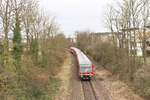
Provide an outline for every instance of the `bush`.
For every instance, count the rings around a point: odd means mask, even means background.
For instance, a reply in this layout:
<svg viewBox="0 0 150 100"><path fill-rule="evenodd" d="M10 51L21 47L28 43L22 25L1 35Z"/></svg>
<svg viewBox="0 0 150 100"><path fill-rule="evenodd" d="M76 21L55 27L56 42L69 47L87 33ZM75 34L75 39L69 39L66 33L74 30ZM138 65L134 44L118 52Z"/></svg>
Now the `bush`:
<svg viewBox="0 0 150 100"><path fill-rule="evenodd" d="M22 57L23 58L18 61L11 55L12 56L6 56L8 57L8 61L5 65L0 65L0 100L10 100L6 98L10 98L13 100L48 100L52 99L52 97L56 92L57 91L59 86L60 80L55 78L55 76L58 72L62 63L63 63L65 56L65 50L67 47L66 39L63 35L59 34L61 35L57 35L50 40L46 41L45 45L37 44L37 42L32 42L32 45L34 45L30 52L32 54L30 55L25 52L22 53ZM0 55L0 63L2 63L1 61L2 57ZM41 47L37 51L38 46ZM41 54L38 53L42 52L41 53Z"/></svg>
<svg viewBox="0 0 150 100"><path fill-rule="evenodd" d="M125 51L126 50L115 48L116 47L111 44L112 43L106 42L101 42L103 41L99 42L98 42L89 47L87 53L91 56L97 61L105 68L106 68L112 71L114 75L115 74L121 74L123 69L124 72L125 70L125 69L128 65L127 61L128 59L127 55Z"/></svg>
<svg viewBox="0 0 150 100"><path fill-rule="evenodd" d="M132 63L133 63L133 58L132 60L130 56L128 56L126 49L120 48L118 48L111 43L107 41L104 41L100 40L95 43L91 43L93 44L87 46L86 49L87 47L87 53L103 66L105 68L111 71L113 75L115 75L119 76L120 79L128 81L132 80L133 82L134 76L134 75L139 67L137 66L141 66L139 60L137 59L134 66Z"/></svg>

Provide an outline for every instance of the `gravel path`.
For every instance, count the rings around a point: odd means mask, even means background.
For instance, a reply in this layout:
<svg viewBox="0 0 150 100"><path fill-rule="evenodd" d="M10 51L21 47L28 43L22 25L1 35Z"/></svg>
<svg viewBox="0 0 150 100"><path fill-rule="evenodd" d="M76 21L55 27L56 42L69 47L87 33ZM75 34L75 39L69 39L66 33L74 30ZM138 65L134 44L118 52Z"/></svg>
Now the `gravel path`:
<svg viewBox="0 0 150 100"><path fill-rule="evenodd" d="M72 71L73 75L72 79L73 83L72 81L73 89L72 100L84 100L84 96L81 82L77 76L77 69L76 64L76 60L73 56L72 59L73 57L72 61L73 59L72 63L73 61L73 66Z"/></svg>

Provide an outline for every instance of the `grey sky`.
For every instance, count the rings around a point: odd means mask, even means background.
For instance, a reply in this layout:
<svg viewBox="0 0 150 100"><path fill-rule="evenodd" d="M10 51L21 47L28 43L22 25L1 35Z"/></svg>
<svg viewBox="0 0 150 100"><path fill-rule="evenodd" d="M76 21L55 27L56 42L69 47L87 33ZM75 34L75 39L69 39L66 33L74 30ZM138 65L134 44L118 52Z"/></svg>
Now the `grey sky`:
<svg viewBox="0 0 150 100"><path fill-rule="evenodd" d="M44 9L49 13L55 16L57 21L61 26L61 30L65 33L65 35L69 36L73 36L75 31L79 30L80 31L88 30L96 32L100 32L107 31L106 27L105 29L105 22L104 24L105 17L104 13L105 14L107 4L111 4L113 0L39 0L40 2L40 6Z"/></svg>

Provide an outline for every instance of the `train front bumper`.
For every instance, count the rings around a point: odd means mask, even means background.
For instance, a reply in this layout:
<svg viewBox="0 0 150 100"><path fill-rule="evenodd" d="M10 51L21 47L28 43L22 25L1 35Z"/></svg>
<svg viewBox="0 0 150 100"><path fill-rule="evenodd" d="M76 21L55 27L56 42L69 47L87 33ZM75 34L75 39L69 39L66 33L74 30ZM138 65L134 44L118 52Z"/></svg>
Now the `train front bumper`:
<svg viewBox="0 0 150 100"><path fill-rule="evenodd" d="M85 75L80 75L80 78L83 79L91 79L93 76L93 74L83 74Z"/></svg>

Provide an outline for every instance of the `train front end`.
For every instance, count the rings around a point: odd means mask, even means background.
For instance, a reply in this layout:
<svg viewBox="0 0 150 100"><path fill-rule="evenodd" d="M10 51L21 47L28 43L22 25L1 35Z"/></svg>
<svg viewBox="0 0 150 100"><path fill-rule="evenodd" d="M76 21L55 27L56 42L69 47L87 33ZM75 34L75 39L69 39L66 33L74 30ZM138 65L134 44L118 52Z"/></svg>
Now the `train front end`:
<svg viewBox="0 0 150 100"><path fill-rule="evenodd" d="M93 76L93 64L86 64L88 65L84 64L81 64L79 67L79 75L80 79L85 80L90 80Z"/></svg>

